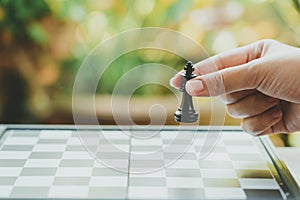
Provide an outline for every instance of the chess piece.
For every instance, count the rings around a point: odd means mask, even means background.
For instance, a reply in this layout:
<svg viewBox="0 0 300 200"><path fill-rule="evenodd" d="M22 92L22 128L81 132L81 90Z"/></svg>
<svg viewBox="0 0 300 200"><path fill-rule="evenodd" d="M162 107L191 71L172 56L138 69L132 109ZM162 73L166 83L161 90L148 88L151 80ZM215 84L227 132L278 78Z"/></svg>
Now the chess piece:
<svg viewBox="0 0 300 200"><path fill-rule="evenodd" d="M174 113L174 117L177 122L182 122L187 123L196 122L198 119L198 114L194 109L192 98L186 91L185 86L187 81L196 77L197 76L193 73L194 69L193 65L191 61L188 61L184 68L185 72L185 73L182 74L182 82L181 86L179 90L183 93L182 100L181 104L177 111Z"/></svg>

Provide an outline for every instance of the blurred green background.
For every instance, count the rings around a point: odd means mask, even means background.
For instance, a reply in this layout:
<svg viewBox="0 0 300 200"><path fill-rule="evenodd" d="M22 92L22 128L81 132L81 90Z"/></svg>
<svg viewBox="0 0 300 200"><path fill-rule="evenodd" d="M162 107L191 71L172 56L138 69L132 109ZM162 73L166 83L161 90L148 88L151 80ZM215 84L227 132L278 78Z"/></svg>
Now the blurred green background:
<svg viewBox="0 0 300 200"><path fill-rule="evenodd" d="M98 44L112 36L126 30L143 27L162 27L179 31L192 38L205 48L210 56L229 49L248 44L255 41L266 38L275 39L294 46L300 46L300 18L298 1L266 0L149 0L143 1L139 0L0 0L0 123L73 123L72 116L72 89L76 73L87 54ZM116 82L125 72L140 64L155 62L172 66L177 70L181 69L185 61L169 53L152 50L144 50L130 53L121 57L112 64L101 80L102 84L97 91L97 99L104 102L99 105L103 115L99 117L103 124L115 124L104 100L109 98ZM157 86L146 86L135 91L135 104L138 109L146 107L159 100L169 105L168 114L170 119L166 124L172 124L173 114L178 105L176 101L169 100L170 92L165 88ZM209 111L207 107L207 99L198 99L200 106L205 108L200 112L204 120L200 119L201 124L209 124ZM280 145L287 144L297 140L297 133L292 139L285 136L277 137L281 140L274 139ZM141 112L134 115L141 124L147 124L148 112ZM239 124L239 121L226 116L225 124L234 125ZM83 115L89 115L83 108ZM220 112L225 111L220 105Z"/></svg>

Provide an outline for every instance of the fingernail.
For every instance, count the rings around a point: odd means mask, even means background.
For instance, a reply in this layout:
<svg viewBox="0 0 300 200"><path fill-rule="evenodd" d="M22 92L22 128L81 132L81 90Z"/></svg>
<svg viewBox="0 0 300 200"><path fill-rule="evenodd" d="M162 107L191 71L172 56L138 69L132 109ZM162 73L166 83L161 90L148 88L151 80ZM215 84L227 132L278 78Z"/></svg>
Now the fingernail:
<svg viewBox="0 0 300 200"><path fill-rule="evenodd" d="M201 80L191 80L187 82L186 87L187 92L191 95L200 95L200 94L204 89L204 88L203 84Z"/></svg>

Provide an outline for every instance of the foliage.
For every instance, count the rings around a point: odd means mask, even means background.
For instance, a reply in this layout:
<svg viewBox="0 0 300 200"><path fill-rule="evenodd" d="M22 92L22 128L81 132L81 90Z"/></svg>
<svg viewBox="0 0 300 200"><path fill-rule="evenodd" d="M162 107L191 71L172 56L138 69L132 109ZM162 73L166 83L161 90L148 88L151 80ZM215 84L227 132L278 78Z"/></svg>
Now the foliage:
<svg viewBox="0 0 300 200"><path fill-rule="evenodd" d="M34 1L30 0L0 0L0 9L2 13L0 24L0 29L3 30L8 31L12 36L16 42L24 43L25 42L31 42L36 43L42 45L46 43L48 38L47 34L36 21L41 18L45 16L50 15L50 10L48 4L43 0Z"/></svg>

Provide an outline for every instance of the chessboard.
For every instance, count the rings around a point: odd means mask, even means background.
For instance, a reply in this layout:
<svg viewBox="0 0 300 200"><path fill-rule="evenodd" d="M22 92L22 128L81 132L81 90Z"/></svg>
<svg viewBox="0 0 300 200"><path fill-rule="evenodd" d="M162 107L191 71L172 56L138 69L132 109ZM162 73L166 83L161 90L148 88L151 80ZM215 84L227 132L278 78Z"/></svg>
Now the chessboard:
<svg viewBox="0 0 300 200"><path fill-rule="evenodd" d="M136 129L130 128L125 130L118 127L110 127L98 129L86 127L78 129L74 126L60 127L27 126L23 128L19 126L10 126L3 131L0 142L0 198L5 199L126 199L273 199L285 199L294 198L292 188L282 177L285 173L286 169L281 172L261 138L249 136L238 129L210 130L206 128L188 129L179 130L175 127L165 127L161 129L149 128ZM206 153L201 156L201 150L209 148ZM287 180L293 180L289 176Z"/></svg>

